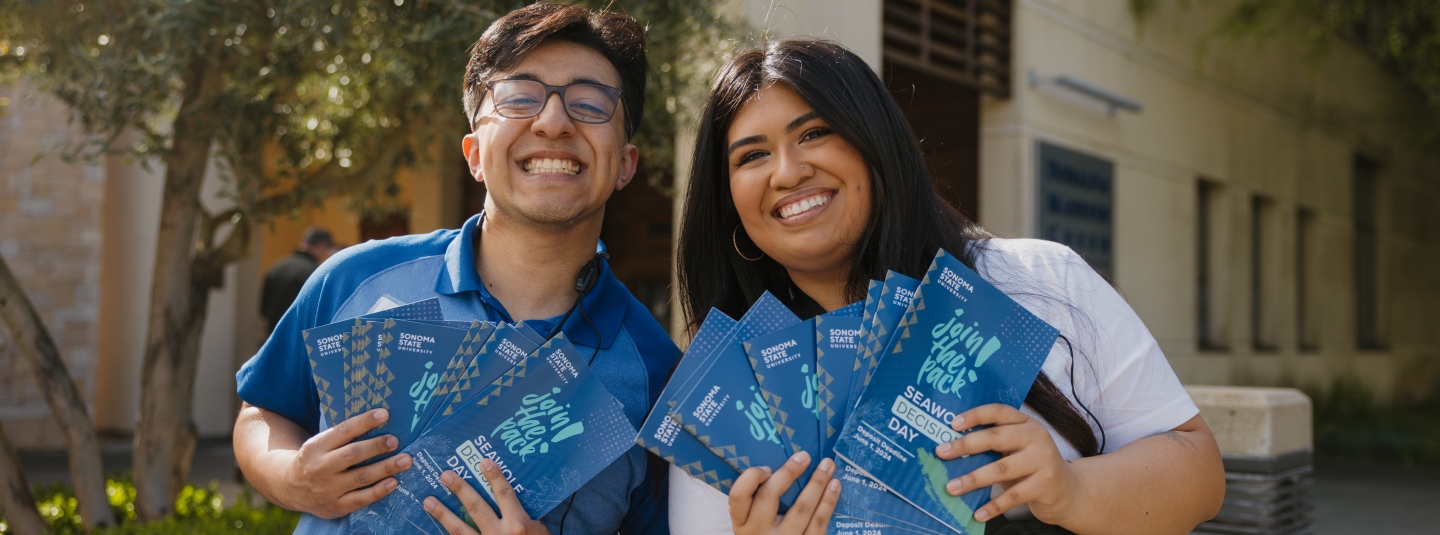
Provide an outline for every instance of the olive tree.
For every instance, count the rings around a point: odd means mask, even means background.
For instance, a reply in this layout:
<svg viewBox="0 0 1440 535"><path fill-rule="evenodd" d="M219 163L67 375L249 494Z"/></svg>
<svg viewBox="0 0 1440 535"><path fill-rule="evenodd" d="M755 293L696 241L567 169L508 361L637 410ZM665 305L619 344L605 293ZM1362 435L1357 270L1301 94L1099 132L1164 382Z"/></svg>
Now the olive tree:
<svg viewBox="0 0 1440 535"><path fill-rule="evenodd" d="M257 225L337 197L351 198L359 207L395 192L395 169L411 164L432 137L456 135L465 127L460 105L461 81L470 46L496 17L530 2L483 0L0 0L0 76L20 77L67 104L82 133L59 150L61 157L82 160L122 154L163 169L164 186L143 363L133 465L139 519L166 517L188 473L196 439L191 412L200 343L210 292L221 283L224 267L249 256L252 235ZM712 0L633 0L594 3L631 14L651 31L651 92L647 97L647 119L636 139L652 181L672 173L675 97L692 85L716 36L737 26L716 15ZM219 172L232 207L213 214L201 203L201 187L207 172Z"/></svg>

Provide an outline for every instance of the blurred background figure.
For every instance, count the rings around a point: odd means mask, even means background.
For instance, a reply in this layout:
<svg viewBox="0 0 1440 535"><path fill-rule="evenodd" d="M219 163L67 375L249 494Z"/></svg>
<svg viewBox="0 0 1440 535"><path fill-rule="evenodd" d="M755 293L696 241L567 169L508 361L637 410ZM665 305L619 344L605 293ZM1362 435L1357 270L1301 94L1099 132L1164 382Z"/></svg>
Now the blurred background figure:
<svg viewBox="0 0 1440 535"><path fill-rule="evenodd" d="M309 227L304 232L301 242L298 247L291 255L276 262L266 274L263 283L260 311L266 322L266 333L271 332L296 298L302 286L319 264L341 249L335 244L329 231L321 227Z"/></svg>

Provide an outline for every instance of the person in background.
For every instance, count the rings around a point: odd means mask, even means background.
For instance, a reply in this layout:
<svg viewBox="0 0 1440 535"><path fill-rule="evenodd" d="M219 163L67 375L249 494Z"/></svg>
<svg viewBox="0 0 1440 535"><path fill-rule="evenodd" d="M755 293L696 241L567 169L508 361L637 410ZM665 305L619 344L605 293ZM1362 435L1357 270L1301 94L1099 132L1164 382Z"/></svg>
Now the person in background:
<svg viewBox="0 0 1440 535"><path fill-rule="evenodd" d="M329 231L321 227L310 227L305 229L298 247L291 255L276 262L266 274L262 289L260 311L266 322L266 334L273 332L281 318L295 300L304 284L319 265L341 249L335 244Z"/></svg>

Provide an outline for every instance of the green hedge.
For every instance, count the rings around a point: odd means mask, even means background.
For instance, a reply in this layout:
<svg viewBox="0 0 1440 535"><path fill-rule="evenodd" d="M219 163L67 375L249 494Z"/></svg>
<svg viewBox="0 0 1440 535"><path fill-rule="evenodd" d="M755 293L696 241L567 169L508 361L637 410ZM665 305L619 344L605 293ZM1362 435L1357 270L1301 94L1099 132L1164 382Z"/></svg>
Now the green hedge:
<svg viewBox="0 0 1440 535"><path fill-rule="evenodd" d="M1314 440L1317 453L1330 456L1396 462L1411 465L1440 466L1440 414L1440 397L1419 403L1377 405L1373 391L1353 377L1342 377L1323 391L1309 391L1314 407Z"/></svg>
<svg viewBox="0 0 1440 535"><path fill-rule="evenodd" d="M212 534L231 533L289 535L294 529L300 515L256 499L247 487L227 507L225 498L218 490L218 486L214 481L205 487L186 486L177 497L175 515L163 521L143 524L135 521L135 488L128 480L108 479L106 489L111 506L119 523L117 527L97 530L89 533L108 535ZM51 533L56 535L85 534L78 510L78 504L71 488L62 484L36 486L33 493L37 506ZM8 524L0 518L0 535L11 535Z"/></svg>

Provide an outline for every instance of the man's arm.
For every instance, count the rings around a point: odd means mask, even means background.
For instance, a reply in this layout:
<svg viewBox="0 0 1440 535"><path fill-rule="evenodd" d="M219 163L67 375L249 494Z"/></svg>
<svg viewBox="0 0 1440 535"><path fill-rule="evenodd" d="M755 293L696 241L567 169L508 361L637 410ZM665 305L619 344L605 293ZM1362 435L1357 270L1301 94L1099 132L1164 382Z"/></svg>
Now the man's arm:
<svg viewBox="0 0 1440 535"><path fill-rule="evenodd" d="M268 500L287 509L310 513L321 518L337 518L383 498L396 488L398 482L390 476L410 468L411 460L407 454L400 454L381 462L361 467L355 465L374 456L393 451L399 444L395 437L387 435L353 443L354 439L385 423L389 413L382 408L356 416L312 437L298 424L274 412L243 403L234 428L233 445L238 465L249 483Z"/></svg>

